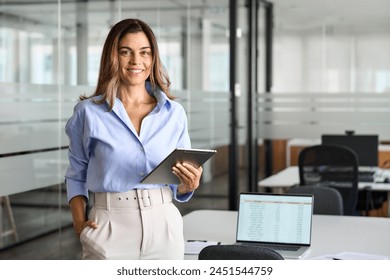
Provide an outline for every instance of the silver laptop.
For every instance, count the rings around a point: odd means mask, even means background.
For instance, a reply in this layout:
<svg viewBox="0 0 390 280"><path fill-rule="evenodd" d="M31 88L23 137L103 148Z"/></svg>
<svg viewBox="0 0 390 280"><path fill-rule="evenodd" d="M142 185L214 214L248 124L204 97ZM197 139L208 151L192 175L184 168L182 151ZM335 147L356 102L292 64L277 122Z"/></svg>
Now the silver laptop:
<svg viewBox="0 0 390 280"><path fill-rule="evenodd" d="M286 259L300 259L307 253L311 243L312 223L313 207L314 199L312 195L304 194L280 194L258 193L240 193L236 238L236 243L243 245L259 245L269 247L279 253Z"/></svg>

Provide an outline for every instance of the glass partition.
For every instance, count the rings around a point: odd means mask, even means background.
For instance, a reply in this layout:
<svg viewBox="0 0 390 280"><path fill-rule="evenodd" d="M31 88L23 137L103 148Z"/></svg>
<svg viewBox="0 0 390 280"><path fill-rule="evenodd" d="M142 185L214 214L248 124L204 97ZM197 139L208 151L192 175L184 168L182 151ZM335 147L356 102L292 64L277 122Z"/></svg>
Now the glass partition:
<svg viewBox="0 0 390 280"><path fill-rule="evenodd" d="M170 75L173 93L187 110L192 147L218 149L218 155L206 166L202 182L206 186L218 178L224 186L219 196L227 198L227 153L229 124L228 59L229 55L228 26L228 1L181 0L177 1L112 1L106 0L78 1L23 1L5 0L0 3L0 132L2 136L2 145L0 149L0 179L2 183L0 194L3 203L0 209L0 231L6 233L0 236L0 260L3 251L14 246L53 232L58 232L58 250L51 258L60 259L66 243L61 238L61 231L72 226L64 183L64 175L68 163L67 156L68 140L63 129L80 95L93 93L96 84L102 47L110 27L120 19L134 17L144 20L153 28L158 41L162 60ZM214 207L213 202L195 201L194 207ZM199 190L198 199L210 195L205 186L203 193ZM228 203L221 202L217 207L226 208ZM183 206L180 210L185 213L189 210Z"/></svg>
<svg viewBox="0 0 390 280"><path fill-rule="evenodd" d="M273 164L278 163L279 168L274 168L273 173L277 172L292 163L296 164L296 157L293 161L290 156L294 148L298 150L304 146L319 143L322 134L342 134L346 131L353 131L357 134L377 134L382 145L389 141L389 130L390 124L388 116L390 96L390 19L388 15L390 5L388 1L375 0L370 2L362 1L287 1L272 1L274 5L273 34L273 85L271 94L258 93L259 115L258 132L260 138L273 139ZM282 141L282 147L276 146Z"/></svg>
<svg viewBox="0 0 390 280"><path fill-rule="evenodd" d="M58 1L27 1L3 0L0 4L0 129L2 143L0 150L0 177L1 183L0 231L7 234L0 237L0 259L3 250L51 232L59 233L58 252L50 258L60 258L65 245L62 241L61 230L71 228L71 219L63 183L67 160L67 138L64 132L64 126L71 113L79 95L92 93L96 84L102 46L110 27L119 20L128 17L141 18L150 24L157 37L163 62L171 77L173 93L187 110L192 147L217 149L218 153L206 167L201 188L192 204L179 206L182 213L199 208L228 208L228 161L230 117L229 68L229 0L126 1L122 0ZM275 172L291 163L291 147L316 143L322 133L342 133L346 130L354 130L358 133L377 133L383 145L390 140L388 114L390 79L390 32L389 1L371 0L369 12L364 0L356 0L351 8L351 1L303 1L257 1L273 4L272 84L271 93L264 93L263 65L267 55L260 41L257 60L259 64L257 103L258 120L257 127L260 151L264 139L272 139L273 162L261 164L273 164ZM239 0L238 5L237 87L239 114L240 171L246 168L247 119L248 27L247 1ZM222 186L215 194L212 189L216 181ZM263 30L263 23L259 20L259 30ZM257 37L262 41L264 35L260 32ZM246 174L239 179L245 181Z"/></svg>
<svg viewBox="0 0 390 280"><path fill-rule="evenodd" d="M0 51L0 129L2 136L2 142L0 154L0 178L2 185L0 192L1 201L0 222L0 249L9 247L53 231L57 231L64 225L70 223L70 214L64 200L62 183L65 151L63 147L68 143L64 139L61 127L64 123L64 118L61 114L61 100L59 78L60 69L59 50L60 31L58 27L58 3L46 3L49 16L42 19L42 10L43 4L23 3L16 1L2 1L0 5Z"/></svg>

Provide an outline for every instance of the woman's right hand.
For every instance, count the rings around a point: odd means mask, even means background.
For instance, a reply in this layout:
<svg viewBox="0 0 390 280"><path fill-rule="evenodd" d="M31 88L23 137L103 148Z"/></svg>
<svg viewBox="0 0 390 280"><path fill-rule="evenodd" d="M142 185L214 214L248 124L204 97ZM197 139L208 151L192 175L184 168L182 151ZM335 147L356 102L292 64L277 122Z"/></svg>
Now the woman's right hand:
<svg viewBox="0 0 390 280"><path fill-rule="evenodd" d="M75 224L74 225L74 229L77 236L80 239L81 232L87 227L92 227L90 228L96 229L98 227L96 222L95 222L91 220L87 220L81 223Z"/></svg>

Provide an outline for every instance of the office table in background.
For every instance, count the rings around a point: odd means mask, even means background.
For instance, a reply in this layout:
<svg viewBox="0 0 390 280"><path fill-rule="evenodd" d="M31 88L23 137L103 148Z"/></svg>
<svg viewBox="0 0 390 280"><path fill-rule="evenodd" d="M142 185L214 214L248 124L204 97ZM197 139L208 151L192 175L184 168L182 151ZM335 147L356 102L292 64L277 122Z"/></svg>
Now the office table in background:
<svg viewBox="0 0 390 280"><path fill-rule="evenodd" d="M258 182L258 190L262 192L264 188L271 188L273 193L283 193L289 188L299 183L299 170L298 166L291 166L277 173ZM382 183L376 182L372 183L366 182L362 182L358 184L359 191L367 188L372 191L384 191L388 193L388 198L390 198L390 183ZM379 171L384 173L383 176L390 177L390 171L387 169ZM390 203L388 203L388 215L390 218Z"/></svg>
<svg viewBox="0 0 390 280"><path fill-rule="evenodd" d="M313 215L312 242L310 250L304 259L311 259L331 254L336 254L344 252L352 252L370 255L386 256L390 256L390 219L384 218L372 217L339 216L323 215ZM198 240L217 241L223 244L234 244L236 239L237 211L209 210L196 210L184 216L184 234L185 240ZM186 255L184 259L197 259L197 255Z"/></svg>

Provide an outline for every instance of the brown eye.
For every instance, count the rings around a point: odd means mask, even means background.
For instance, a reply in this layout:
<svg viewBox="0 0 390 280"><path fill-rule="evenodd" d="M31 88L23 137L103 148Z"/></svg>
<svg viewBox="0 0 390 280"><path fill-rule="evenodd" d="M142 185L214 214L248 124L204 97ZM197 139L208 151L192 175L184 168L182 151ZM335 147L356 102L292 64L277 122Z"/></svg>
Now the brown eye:
<svg viewBox="0 0 390 280"><path fill-rule="evenodd" d="M149 56L150 55L150 51L142 51L141 54L143 56Z"/></svg>
<svg viewBox="0 0 390 280"><path fill-rule="evenodd" d="M126 49L123 49L119 51L119 54L124 57L129 57L131 55L131 51Z"/></svg>

